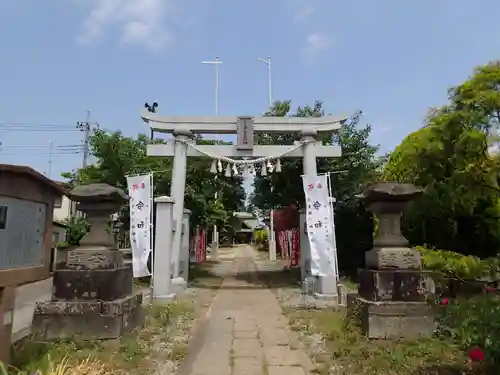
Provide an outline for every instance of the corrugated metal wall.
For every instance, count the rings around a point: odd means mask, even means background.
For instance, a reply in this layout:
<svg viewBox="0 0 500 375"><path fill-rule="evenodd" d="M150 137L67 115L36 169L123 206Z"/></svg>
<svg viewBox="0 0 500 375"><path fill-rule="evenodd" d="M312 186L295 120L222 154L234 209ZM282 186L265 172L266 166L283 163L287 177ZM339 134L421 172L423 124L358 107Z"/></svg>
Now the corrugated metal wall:
<svg viewBox="0 0 500 375"><path fill-rule="evenodd" d="M43 241L45 233L46 209L46 205L42 203L33 202L4 196L0 196L0 207L7 208L6 222L5 229L0 229L0 269L16 268L39 265L43 265L44 247Z"/></svg>

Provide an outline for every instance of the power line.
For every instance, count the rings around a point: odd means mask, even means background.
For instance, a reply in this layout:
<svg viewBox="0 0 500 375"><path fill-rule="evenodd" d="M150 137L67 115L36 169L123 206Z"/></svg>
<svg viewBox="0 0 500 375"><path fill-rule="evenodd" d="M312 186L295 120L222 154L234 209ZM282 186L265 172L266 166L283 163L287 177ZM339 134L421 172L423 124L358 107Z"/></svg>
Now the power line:
<svg viewBox="0 0 500 375"><path fill-rule="evenodd" d="M0 156L9 155L46 155L50 154L55 155L77 155L82 154L83 151L73 150L75 151L52 151L52 153L49 151L37 151L30 150L26 151L19 151L15 152L9 151L6 152L0 151Z"/></svg>
<svg viewBox="0 0 500 375"><path fill-rule="evenodd" d="M28 144L24 145L19 145L15 144L13 145L5 144L0 145L0 149L11 148L47 148L47 145L42 145L38 144L32 145ZM59 149L68 148L83 148L83 144L75 144L71 145L53 145L53 148L61 148Z"/></svg>
<svg viewBox="0 0 500 375"><path fill-rule="evenodd" d="M43 131L41 132L78 131L72 125L56 124L42 124L30 123L14 122L10 122L0 121L0 131Z"/></svg>

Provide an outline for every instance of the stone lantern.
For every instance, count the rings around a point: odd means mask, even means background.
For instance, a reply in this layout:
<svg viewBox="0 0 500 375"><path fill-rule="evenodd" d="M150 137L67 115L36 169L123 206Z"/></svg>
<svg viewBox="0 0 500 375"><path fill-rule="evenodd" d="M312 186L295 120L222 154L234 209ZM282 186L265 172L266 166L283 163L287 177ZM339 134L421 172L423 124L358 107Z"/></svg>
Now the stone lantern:
<svg viewBox="0 0 500 375"><path fill-rule="evenodd" d="M364 190L362 197L365 201L368 208L378 219L378 232L373 244L373 248L365 254L366 268L359 272L359 290L355 298L349 298L348 305L351 310L355 308L360 309L357 314L364 331L371 338L405 338L431 335L435 328L431 309L426 301L426 294L429 287L427 283L429 279L426 273L422 272L420 254L416 249L410 248L408 240L401 234L400 225L401 216L408 203L416 197L420 195L422 191L413 185L394 182L380 182L370 186Z"/></svg>
<svg viewBox="0 0 500 375"><path fill-rule="evenodd" d="M86 339L101 339L116 338L142 324L142 294L132 294L132 268L123 264L122 255L116 248L112 232L108 225L110 218L129 198L122 190L106 184L90 184L76 187L68 194L70 198L78 203L77 209L85 214L90 226L88 233L81 239L78 247L68 252L66 266L55 271L54 276L52 301L37 304L33 322L33 333L43 339L48 340L77 336Z"/></svg>

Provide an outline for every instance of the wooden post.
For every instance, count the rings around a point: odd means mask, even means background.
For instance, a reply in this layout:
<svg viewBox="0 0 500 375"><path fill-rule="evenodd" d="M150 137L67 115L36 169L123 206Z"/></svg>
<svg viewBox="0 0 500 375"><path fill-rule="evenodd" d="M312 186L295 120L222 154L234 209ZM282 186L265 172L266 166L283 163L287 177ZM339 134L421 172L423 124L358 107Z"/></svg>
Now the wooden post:
<svg viewBox="0 0 500 375"><path fill-rule="evenodd" d="M10 364L10 355L11 345L12 327L14 310L15 296L15 287L2 287L0 290L0 362L3 362L6 366Z"/></svg>

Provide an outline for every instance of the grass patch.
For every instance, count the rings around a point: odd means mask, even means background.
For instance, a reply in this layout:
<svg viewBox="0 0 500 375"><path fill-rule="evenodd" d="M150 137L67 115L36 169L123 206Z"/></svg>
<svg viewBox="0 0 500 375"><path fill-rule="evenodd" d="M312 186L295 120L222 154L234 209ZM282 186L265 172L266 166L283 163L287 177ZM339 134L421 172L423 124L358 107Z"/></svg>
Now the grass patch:
<svg viewBox="0 0 500 375"><path fill-rule="evenodd" d="M101 362L90 357L89 357L76 364L71 364L68 358L63 358L62 362L57 363L50 361L48 367L43 371L37 371L36 375L109 375L118 374L118 372L111 369ZM14 374L12 368L8 373L6 368L0 363L0 375ZM14 370L19 375L31 375L30 373Z"/></svg>
<svg viewBox="0 0 500 375"><path fill-rule="evenodd" d="M189 271L189 281L194 281L198 279L209 278L215 278L219 277L216 275L211 271L210 267L205 264L200 264L198 265L194 265Z"/></svg>
<svg viewBox="0 0 500 375"><path fill-rule="evenodd" d="M218 289L222 281L222 277L216 274L211 271L212 265L213 264L207 263L193 266L190 270L189 275L189 283L190 287L212 289Z"/></svg>
<svg viewBox="0 0 500 375"><path fill-rule="evenodd" d="M327 310L299 310L289 308L285 310L289 318L292 329L301 333L301 335L318 365L318 374L359 375L455 375L468 374L466 356L460 348L444 340L433 338L408 341L386 340L368 340L351 321L347 319L344 311L338 312Z"/></svg>
<svg viewBox="0 0 500 375"><path fill-rule="evenodd" d="M44 375L49 374L66 375L75 373L68 370L80 366L100 366L101 372L86 371L81 374L94 375L102 375L115 373L142 374L149 368L157 368L160 363L173 362L174 366L187 354L187 335L194 317L192 305L185 302L177 301L166 304L153 304L145 307L145 324L143 328L132 332L116 340L97 341L82 341L77 338L57 342L47 343L34 341L29 337L15 344L13 350L12 366L19 372L33 374L37 371ZM66 363L66 372L50 372L58 365Z"/></svg>
<svg viewBox="0 0 500 375"><path fill-rule="evenodd" d="M340 282L343 286L349 290L352 290L357 291L358 286L356 281L348 277L344 277L340 279Z"/></svg>

